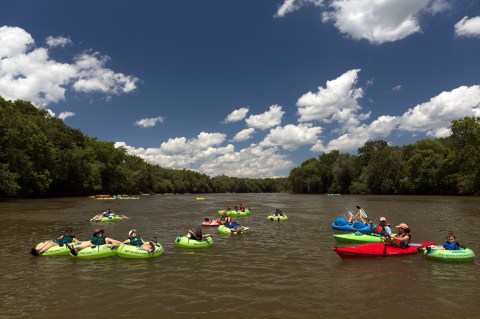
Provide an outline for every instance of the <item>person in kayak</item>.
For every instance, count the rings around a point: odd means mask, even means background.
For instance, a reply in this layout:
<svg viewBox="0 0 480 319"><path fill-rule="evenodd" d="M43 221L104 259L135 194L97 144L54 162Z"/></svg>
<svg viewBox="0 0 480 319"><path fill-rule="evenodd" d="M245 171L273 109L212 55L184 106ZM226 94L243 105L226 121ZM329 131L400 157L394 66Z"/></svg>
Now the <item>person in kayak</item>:
<svg viewBox="0 0 480 319"><path fill-rule="evenodd" d="M119 241L105 236L104 233L105 231L102 229L95 229L95 230L90 241L87 241L83 242L79 245L74 247L70 245L67 245L67 246L72 254L72 255L76 256L79 251L85 248L90 247L94 247L102 245L108 245L108 247L112 248L120 246L122 243Z"/></svg>
<svg viewBox="0 0 480 319"><path fill-rule="evenodd" d="M372 230L374 234L379 236L382 237L386 237L390 235L391 235L392 232L389 224L387 224L386 219L385 217L380 217L379 219L379 223L374 227L373 228L373 223L371 220L369 223Z"/></svg>
<svg viewBox="0 0 480 319"><path fill-rule="evenodd" d="M125 244L134 246L139 247L140 247L150 253L154 253L156 248L154 243L152 242L146 242L141 239L141 237L137 236L137 232L136 229L131 229L128 234L129 238L122 243Z"/></svg>
<svg viewBox="0 0 480 319"><path fill-rule="evenodd" d="M407 224L403 223L402 223L397 226L395 226L398 230L398 234L394 237L391 240L391 245L392 247L403 248L407 248L409 243L410 243L411 237L411 233L410 229Z"/></svg>
<svg viewBox="0 0 480 319"><path fill-rule="evenodd" d="M193 232L192 230L188 230L188 232L186 235L187 238L191 238L196 240L199 241L200 241L211 236L210 234L203 234L201 228L199 228L195 231L197 232Z"/></svg>
<svg viewBox="0 0 480 319"><path fill-rule="evenodd" d="M76 239L74 234L73 233L73 228L71 227L66 227L63 235L57 238L57 239L45 241L37 250L35 247L31 249L31 254L35 256L37 256L41 255L46 252L49 248L53 247L58 246L62 247L64 245L69 244L73 242L76 243L80 243L80 241Z"/></svg>
<svg viewBox="0 0 480 319"><path fill-rule="evenodd" d="M354 216L352 212L348 211L349 216L348 223L361 222L366 225L368 225L367 221L365 220L363 216L366 215L364 211L360 206L356 206L357 210L357 212Z"/></svg>

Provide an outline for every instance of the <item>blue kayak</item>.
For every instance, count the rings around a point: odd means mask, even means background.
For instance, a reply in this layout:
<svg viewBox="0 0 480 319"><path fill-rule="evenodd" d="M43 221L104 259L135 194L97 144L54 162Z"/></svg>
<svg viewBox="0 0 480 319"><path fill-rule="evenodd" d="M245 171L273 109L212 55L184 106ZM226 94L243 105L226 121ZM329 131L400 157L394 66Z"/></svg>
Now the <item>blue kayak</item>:
<svg viewBox="0 0 480 319"><path fill-rule="evenodd" d="M348 223L347 219L341 218L336 218L332 224L332 229L334 230L348 232L359 232L363 233L368 234L373 232L371 227L367 224L365 224L361 222ZM375 228L376 224L373 224L372 227Z"/></svg>

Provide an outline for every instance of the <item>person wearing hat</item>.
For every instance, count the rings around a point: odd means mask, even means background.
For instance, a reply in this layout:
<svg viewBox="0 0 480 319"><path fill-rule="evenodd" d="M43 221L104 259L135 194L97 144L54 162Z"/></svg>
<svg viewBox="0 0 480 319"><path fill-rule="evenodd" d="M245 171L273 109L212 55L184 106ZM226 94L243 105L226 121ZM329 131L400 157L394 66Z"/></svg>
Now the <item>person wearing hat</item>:
<svg viewBox="0 0 480 319"><path fill-rule="evenodd" d="M380 217L379 219L379 223L374 227L373 228L373 224L370 220L370 226L375 235L382 236L380 237L385 237L391 235L391 229L387 223L385 217Z"/></svg>
<svg viewBox="0 0 480 319"><path fill-rule="evenodd" d="M131 229L128 234L129 238L122 243L138 247L140 247L145 250L151 253L155 252L156 248L155 244L152 242L145 242L138 236L137 235L136 229Z"/></svg>
<svg viewBox="0 0 480 319"><path fill-rule="evenodd" d="M105 231L102 229L95 229L95 230L90 241L86 241L81 243L80 245L73 247L71 245L67 245L67 246L72 254L72 255L76 256L78 252L79 251L85 248L89 247L93 247L103 245L109 245L111 248L120 246L122 243L119 241L105 236L104 233Z"/></svg>
<svg viewBox="0 0 480 319"><path fill-rule="evenodd" d="M35 256L37 256L41 255L49 249L49 248L57 246L62 246L73 242L78 243L80 243L80 241L76 239L74 234L73 233L73 228L71 227L66 227L63 235L53 240L49 240L45 241L37 250L34 246L31 250L31 254Z"/></svg>
<svg viewBox="0 0 480 319"><path fill-rule="evenodd" d="M407 224L403 223L402 223L397 226L395 226L398 230L398 234L394 237L392 239L391 246L401 248L407 248L409 243L410 243L411 237L411 233L410 229Z"/></svg>

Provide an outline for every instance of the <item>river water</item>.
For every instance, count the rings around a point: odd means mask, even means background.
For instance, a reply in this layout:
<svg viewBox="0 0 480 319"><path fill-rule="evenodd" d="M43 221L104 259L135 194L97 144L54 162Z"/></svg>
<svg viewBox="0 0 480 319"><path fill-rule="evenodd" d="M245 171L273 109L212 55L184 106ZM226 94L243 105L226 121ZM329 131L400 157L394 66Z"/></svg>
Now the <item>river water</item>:
<svg viewBox="0 0 480 319"><path fill-rule="evenodd" d="M108 201L82 198L6 201L0 203L0 318L89 318L96 316L111 318L339 318L479 318L480 272L479 254L480 198L466 197L378 196L344 196L269 194L207 194L203 195L168 195L143 196L137 200L120 200ZM473 249L478 256L475 262L455 264L425 260L421 254L393 258L342 260L331 250L336 245L330 223L354 205L361 205L372 219L385 215L392 226L404 222L412 228L414 242L433 240L442 243L447 232L454 231L462 244ZM166 250L160 257L146 260L133 260L114 257L92 260L79 260L69 256L55 257L32 257L28 250L40 241L60 237L65 226L73 226L78 239L88 240L96 226L86 220L108 208L129 216L131 220L102 224L107 236L124 241L130 229L136 228L140 236L148 240L155 236ZM205 217L214 218L218 209L243 203L252 210L252 216L238 220L251 231L243 236L226 237L218 235L215 228L205 230L214 237L214 246L206 250L182 250L174 246L175 238L199 226ZM288 214L290 219L283 223L266 221L266 215L278 207ZM203 201L195 200L197 196L206 197Z"/></svg>

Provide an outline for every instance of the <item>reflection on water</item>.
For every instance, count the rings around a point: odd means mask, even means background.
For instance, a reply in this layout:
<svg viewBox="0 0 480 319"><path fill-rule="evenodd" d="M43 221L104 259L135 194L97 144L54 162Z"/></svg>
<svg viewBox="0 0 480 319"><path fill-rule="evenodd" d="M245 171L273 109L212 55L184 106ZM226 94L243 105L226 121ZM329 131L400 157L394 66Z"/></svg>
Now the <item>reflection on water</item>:
<svg viewBox="0 0 480 319"><path fill-rule="evenodd" d="M0 257L2 268L0 275L0 318L83 318L103 314L113 318L184 318L194 316L198 318L311 318L315 317L336 318L346 316L353 318L370 318L378 315L378 309L388 312L388 318L475 318L479 288L479 261L463 264L444 263L426 260L420 255L381 259L342 260L331 250L336 244L332 236L331 221L356 205L362 206L373 220L384 215L393 226L405 221L412 229L414 242L430 240L443 241L446 232L454 230L459 241L479 254L479 244L477 230L480 225L478 209L480 199L456 197L362 196L336 196L272 194L209 194L204 201L195 201L195 195L144 196L140 200L102 201L83 198L0 202ZM166 250L159 258L143 260L123 259L117 256L99 260L80 260L68 256L35 258L27 252L36 243L59 236L66 225L72 226L80 240L88 240L96 227L103 227L108 236L120 240L126 240L129 229L136 228L143 239L157 238ZM240 224L251 228L249 232L241 236L220 236L214 228L203 229L214 238L213 248L203 250L178 249L174 243L176 237L198 227L205 217L214 218L220 208L236 205L243 202L254 211L250 217L239 219ZM87 220L105 208L130 216L130 220L113 223L92 225ZM289 221L280 223L266 220L266 216L278 207L289 213ZM403 312L397 311L400 303Z"/></svg>

